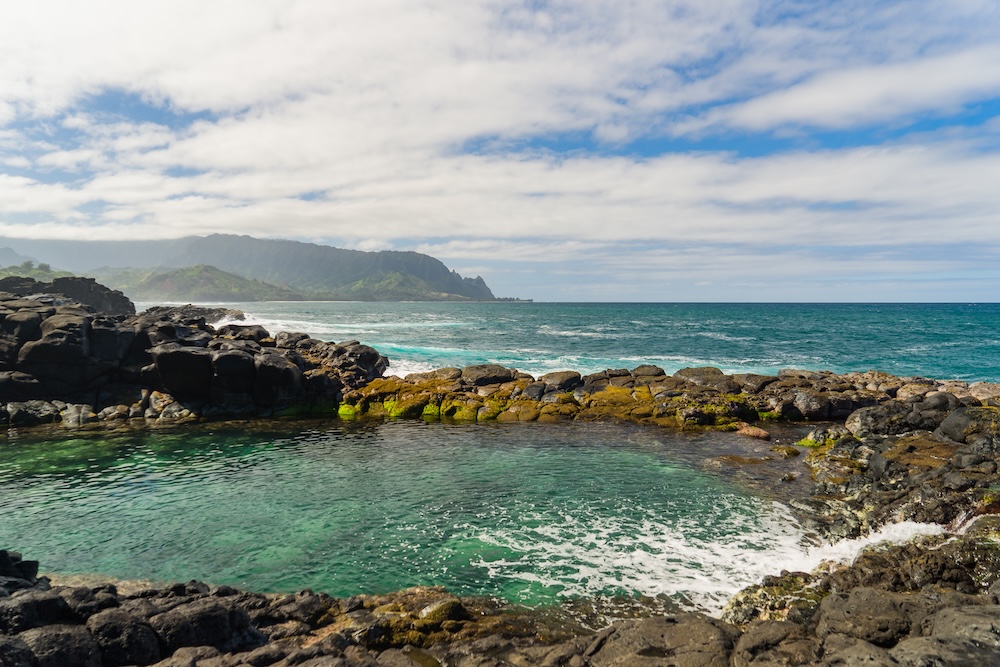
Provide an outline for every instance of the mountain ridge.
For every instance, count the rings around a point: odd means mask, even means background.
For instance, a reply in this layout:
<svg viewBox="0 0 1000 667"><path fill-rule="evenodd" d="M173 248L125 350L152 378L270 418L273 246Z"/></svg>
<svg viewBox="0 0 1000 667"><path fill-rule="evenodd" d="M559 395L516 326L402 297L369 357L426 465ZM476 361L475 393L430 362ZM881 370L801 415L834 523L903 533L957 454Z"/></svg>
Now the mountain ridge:
<svg viewBox="0 0 1000 667"><path fill-rule="evenodd" d="M0 239L0 243L78 274L107 277L113 269L125 270L162 269L161 274L204 265L235 276L299 294L303 298L325 300L495 300L493 293L482 277L463 277L434 257L412 251L362 251L285 239L261 239L245 235L212 234L157 241L80 241L21 239ZM207 284L212 281L203 268L199 281Z"/></svg>

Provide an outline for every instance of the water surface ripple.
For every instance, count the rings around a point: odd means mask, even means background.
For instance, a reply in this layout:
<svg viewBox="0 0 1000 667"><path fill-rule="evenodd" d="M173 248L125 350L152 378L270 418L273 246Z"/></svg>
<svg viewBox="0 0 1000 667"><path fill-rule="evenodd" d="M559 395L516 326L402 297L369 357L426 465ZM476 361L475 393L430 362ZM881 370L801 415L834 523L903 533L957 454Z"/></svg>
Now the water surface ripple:
<svg viewBox="0 0 1000 667"><path fill-rule="evenodd" d="M673 303L606 304L592 303L383 303L275 302L234 305L271 330L303 331L323 340L359 339L386 354L393 361L390 371L399 374L448 366L499 363L536 375L566 368L588 373L610 368L632 368L645 362L660 365L670 373L687 366L714 365L728 372L772 373L786 367L843 372L876 369L899 375L920 375L942 379L1000 381L1000 304L695 304Z"/></svg>
<svg viewBox="0 0 1000 667"><path fill-rule="evenodd" d="M786 508L702 464L725 449L737 436L674 433L658 429L592 424L536 425L462 425L403 421L380 424L313 423L268 431L203 428L167 432L143 430L112 436L66 436L60 442L11 438L0 444L0 545L15 545L53 571L163 580L196 579L264 591L321 590L337 596L385 592L415 585L441 585L458 594L496 596L511 602L545 605L580 596L657 596L704 609L717 609L731 593L803 554L805 536Z"/></svg>

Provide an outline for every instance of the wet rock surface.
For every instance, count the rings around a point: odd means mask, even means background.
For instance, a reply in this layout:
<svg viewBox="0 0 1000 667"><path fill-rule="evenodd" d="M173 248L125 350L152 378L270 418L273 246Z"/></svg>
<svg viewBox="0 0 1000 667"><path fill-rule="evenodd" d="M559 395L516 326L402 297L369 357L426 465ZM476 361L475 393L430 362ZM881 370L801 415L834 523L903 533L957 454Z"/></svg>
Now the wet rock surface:
<svg viewBox="0 0 1000 667"><path fill-rule="evenodd" d="M275 338L260 326L230 324L214 329L209 318L239 319L242 314L224 309L205 309L193 306L151 309L138 315L109 316L84 305L46 297L29 298L0 293L0 420L14 427L58 423L73 427L108 421L172 422L197 419L335 415L344 391L356 388L383 374L389 362L371 348L354 341L338 344L319 341L302 334L280 334Z"/></svg>

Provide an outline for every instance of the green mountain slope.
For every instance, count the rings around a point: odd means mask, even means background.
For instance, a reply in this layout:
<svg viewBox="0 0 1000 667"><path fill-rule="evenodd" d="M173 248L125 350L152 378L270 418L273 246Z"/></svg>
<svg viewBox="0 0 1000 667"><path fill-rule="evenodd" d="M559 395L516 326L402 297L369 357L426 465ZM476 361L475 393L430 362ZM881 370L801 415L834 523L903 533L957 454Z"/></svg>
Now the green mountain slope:
<svg viewBox="0 0 1000 667"><path fill-rule="evenodd" d="M394 251L367 252L288 240L258 239L246 236L216 234L204 237L192 236L178 239L131 241L80 241L0 238L0 247L6 245L22 256L27 254L80 275L90 275L106 279L110 274L106 267L132 267L164 273L170 268L206 265L243 278L286 287L311 299L401 300L494 300L494 295L481 277L464 278L435 258L421 253ZM145 276L126 278L132 288L151 273Z"/></svg>
<svg viewBox="0 0 1000 667"><path fill-rule="evenodd" d="M144 301L255 301L280 300L301 300L302 295L290 289L244 278L221 270L208 264L177 269L128 269L124 270L106 269L89 273L109 286L122 291L133 300Z"/></svg>
<svg viewBox="0 0 1000 667"><path fill-rule="evenodd" d="M248 236L216 235L194 239L181 255L172 259L169 264L212 264L227 272L276 284L287 285L293 289L324 298L379 300L491 300L496 298L481 277L464 278L435 258L420 253L395 251L365 252L286 240L256 239Z"/></svg>

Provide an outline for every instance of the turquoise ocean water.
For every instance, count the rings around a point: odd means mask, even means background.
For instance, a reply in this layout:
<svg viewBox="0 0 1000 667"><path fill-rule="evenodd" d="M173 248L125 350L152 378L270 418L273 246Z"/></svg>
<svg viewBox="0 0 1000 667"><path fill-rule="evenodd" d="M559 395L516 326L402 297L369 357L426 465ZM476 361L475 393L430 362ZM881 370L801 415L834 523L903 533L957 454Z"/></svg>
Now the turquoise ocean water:
<svg viewBox="0 0 1000 667"><path fill-rule="evenodd" d="M805 569L815 561L814 540L773 492L715 457L769 446L726 433L683 434L664 429L599 424L457 425L411 421L351 425L333 420L252 427L213 425L173 430L135 428L126 432L35 434L10 430L0 437L0 547L18 548L52 571L167 580L197 579L259 590L291 591L308 587L338 595L388 591L414 585L443 585L459 594L492 596L533 606L583 598L638 597L716 611L734 591L780 569ZM495 361L537 374L568 367L585 372L655 363L672 372L684 366L711 364L732 371L773 372L785 366L841 371L877 368L895 373L978 380L1000 380L1000 308L996 305L725 305L237 303L270 330L300 330L326 340L360 339L391 357L395 373Z"/></svg>
<svg viewBox="0 0 1000 667"><path fill-rule="evenodd" d="M394 373L488 362L501 363L534 374L567 369L588 373L610 368L629 368L652 362L671 372L687 366L714 365L726 371L773 373L787 367L841 372L877 369L900 375L920 375L944 379L1000 381L1000 304L739 304L365 303L284 303L234 304L270 329L303 331L325 340L358 339L379 349L392 360Z"/></svg>

